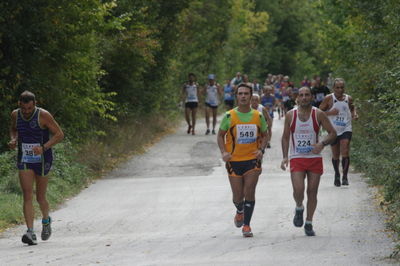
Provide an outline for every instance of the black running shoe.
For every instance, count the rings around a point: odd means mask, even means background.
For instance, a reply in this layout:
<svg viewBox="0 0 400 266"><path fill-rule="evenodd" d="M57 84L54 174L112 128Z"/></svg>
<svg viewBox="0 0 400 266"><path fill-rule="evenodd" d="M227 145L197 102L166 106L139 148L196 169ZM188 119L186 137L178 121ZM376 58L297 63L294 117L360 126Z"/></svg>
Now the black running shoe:
<svg viewBox="0 0 400 266"><path fill-rule="evenodd" d="M210 134L210 130L208 128L205 133L205 135L209 135Z"/></svg>
<svg viewBox="0 0 400 266"><path fill-rule="evenodd" d="M35 233L31 232L32 231L27 231L22 237L22 242L27 244L30 245L37 245L37 239Z"/></svg>
<svg viewBox="0 0 400 266"><path fill-rule="evenodd" d="M340 179L340 175L335 175L334 184L335 186L340 187L341 185Z"/></svg>
<svg viewBox="0 0 400 266"><path fill-rule="evenodd" d="M315 236L315 230L314 232L312 224L310 224L306 223L304 227L305 233L308 236Z"/></svg>
<svg viewBox="0 0 400 266"><path fill-rule="evenodd" d="M294 226L297 227L302 227L304 222L303 220L303 216L304 208L299 210L297 208L295 211L295 215L293 221Z"/></svg>
<svg viewBox="0 0 400 266"><path fill-rule="evenodd" d="M348 186L349 185L348 178L347 177L343 177L342 180L342 185L344 186Z"/></svg>
<svg viewBox="0 0 400 266"><path fill-rule="evenodd" d="M271 148L271 146L269 142L267 145L267 148Z"/></svg>
<svg viewBox="0 0 400 266"><path fill-rule="evenodd" d="M45 241L49 239L51 235L52 231L51 226L52 220L50 216L49 216L48 221L49 222L45 223L44 224L42 220L42 226L41 239Z"/></svg>
<svg viewBox="0 0 400 266"><path fill-rule="evenodd" d="M212 133L214 135L216 135L216 132L213 128Z"/></svg>

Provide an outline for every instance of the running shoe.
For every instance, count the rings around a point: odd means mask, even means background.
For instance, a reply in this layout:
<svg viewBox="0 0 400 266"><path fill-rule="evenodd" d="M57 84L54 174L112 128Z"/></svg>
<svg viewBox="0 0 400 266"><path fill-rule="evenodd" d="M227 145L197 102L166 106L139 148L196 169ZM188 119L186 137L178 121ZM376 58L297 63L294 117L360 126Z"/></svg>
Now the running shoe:
<svg viewBox="0 0 400 266"><path fill-rule="evenodd" d="M242 213L236 213L235 217L234 218L234 222L235 226L239 228L243 226L244 218L244 214Z"/></svg>
<svg viewBox="0 0 400 266"><path fill-rule="evenodd" d="M212 133L214 135L216 135L216 132L213 128Z"/></svg>
<svg viewBox="0 0 400 266"><path fill-rule="evenodd" d="M348 186L349 185L348 178L347 177L343 177L342 180L342 185L344 186Z"/></svg>
<svg viewBox="0 0 400 266"><path fill-rule="evenodd" d="M35 233L34 233L31 231L27 231L22 237L22 242L27 244L30 245L37 245L37 239Z"/></svg>
<svg viewBox="0 0 400 266"><path fill-rule="evenodd" d="M52 220L50 216L49 217L48 219L44 224L42 220L42 226L41 239L44 241L48 240L50 238L52 231L51 226Z"/></svg>
<svg viewBox="0 0 400 266"><path fill-rule="evenodd" d="M205 133L205 135L209 135L210 134L210 130L208 128Z"/></svg>
<svg viewBox="0 0 400 266"><path fill-rule="evenodd" d="M195 135L195 131L193 127L192 130L192 135Z"/></svg>
<svg viewBox="0 0 400 266"><path fill-rule="evenodd" d="M315 236L315 230L314 232L312 224L306 223L304 227L305 233L308 236Z"/></svg>
<svg viewBox="0 0 400 266"><path fill-rule="evenodd" d="M189 125L187 130L187 134L190 134L191 132L191 128L193 128Z"/></svg>
<svg viewBox="0 0 400 266"><path fill-rule="evenodd" d="M244 225L242 229L243 238L244 237L253 237L253 234L249 225Z"/></svg>
<svg viewBox="0 0 400 266"><path fill-rule="evenodd" d="M341 185L340 179L340 175L335 175L334 184L335 186L340 187Z"/></svg>
<svg viewBox="0 0 400 266"><path fill-rule="evenodd" d="M295 215L293 221L293 223L295 227L299 227L303 226L304 221L303 220L303 216L304 208L300 209L297 209L296 207L295 211Z"/></svg>
<svg viewBox="0 0 400 266"><path fill-rule="evenodd" d="M271 148L271 146L269 142L267 145L267 148Z"/></svg>

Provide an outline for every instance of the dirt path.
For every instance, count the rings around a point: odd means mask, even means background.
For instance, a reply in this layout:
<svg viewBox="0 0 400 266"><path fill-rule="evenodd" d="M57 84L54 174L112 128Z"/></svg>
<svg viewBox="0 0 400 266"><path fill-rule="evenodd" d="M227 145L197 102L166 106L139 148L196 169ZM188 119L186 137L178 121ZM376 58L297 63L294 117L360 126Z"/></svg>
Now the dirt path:
<svg viewBox="0 0 400 266"><path fill-rule="evenodd" d="M26 228L22 226L7 231L0 236L0 265L298 265L386 265L391 263L386 259L395 245L384 231L384 217L374 206L372 198L373 192L358 174L350 174L350 186L339 188L333 186L333 172L330 161L329 148L324 153L325 172L319 190L319 203L314 220L317 237L306 237L302 228L295 228L292 224L294 204L289 174L279 169L281 157L280 142L283 121L275 119L272 148L268 150L263 164L264 170L257 188L256 205L252 223L254 238L248 239L242 238L240 229L235 228L233 224L234 207L231 201L231 192L224 168L216 144L216 136L204 136L204 121L199 121L198 136L187 135L183 124L177 133L166 137L143 155L133 159L103 179L98 181L52 214L54 220L52 237L48 242L39 241L38 246L24 246L19 239ZM35 221L35 228L40 228L39 221Z"/></svg>

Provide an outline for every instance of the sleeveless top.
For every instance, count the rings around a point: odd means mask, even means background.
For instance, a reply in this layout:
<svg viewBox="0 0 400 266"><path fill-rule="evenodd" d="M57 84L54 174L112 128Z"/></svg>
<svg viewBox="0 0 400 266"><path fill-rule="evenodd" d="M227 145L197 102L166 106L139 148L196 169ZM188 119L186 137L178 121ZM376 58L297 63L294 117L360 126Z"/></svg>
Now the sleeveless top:
<svg viewBox="0 0 400 266"><path fill-rule="evenodd" d="M268 96L262 96L261 99L261 103L263 106L268 108L268 112L272 118L273 116L273 108L275 101L275 97L270 95Z"/></svg>
<svg viewBox="0 0 400 266"><path fill-rule="evenodd" d="M225 85L224 88L224 100L226 100L230 101L234 100L234 91L232 87L233 86L227 85Z"/></svg>
<svg viewBox="0 0 400 266"><path fill-rule="evenodd" d="M212 106L218 106L219 103L218 98L218 89L216 85L207 85L206 92L206 103L207 103Z"/></svg>
<svg viewBox="0 0 400 266"><path fill-rule="evenodd" d="M187 83L184 88L185 88L186 94L186 102L198 102L197 89L197 84L193 83L191 86L189 83Z"/></svg>
<svg viewBox="0 0 400 266"><path fill-rule="evenodd" d="M332 116L328 116L333 126L337 132L337 136L341 135L345 132L352 132L351 113L349 105L349 96L345 94L345 96L344 100L340 101L335 97L334 93L332 93L332 98L333 104L331 110L335 108L335 109L339 110L339 114Z"/></svg>
<svg viewBox="0 0 400 266"><path fill-rule="evenodd" d="M317 108L313 107L310 116L307 121L303 122L298 117L298 108L293 109L293 116L290 128L291 137L290 138L290 153L289 155L290 159L295 158L318 158L323 156L320 154L315 154L311 152L313 148L312 144L318 143L319 125L317 119Z"/></svg>
<svg viewBox="0 0 400 266"><path fill-rule="evenodd" d="M244 161L256 159L254 152L259 148L259 141L261 133L261 114L256 110L252 110L253 113L252 118L249 122L244 122L239 119L238 115L234 109L228 111L231 118L230 126L226 136L226 140L225 147L226 151L232 154L232 157L230 161Z"/></svg>
<svg viewBox="0 0 400 266"><path fill-rule="evenodd" d="M259 104L256 110L260 113L262 114L263 112L264 106L260 104Z"/></svg>
<svg viewBox="0 0 400 266"><path fill-rule="evenodd" d="M39 122L40 113L41 109L36 107L34 113L29 119L25 119L22 115L20 109L18 109L16 125L17 130L18 134L18 163L42 163L52 159L52 151L50 148L41 155L33 155L33 147L37 146L41 146L49 140L49 129L41 129Z"/></svg>

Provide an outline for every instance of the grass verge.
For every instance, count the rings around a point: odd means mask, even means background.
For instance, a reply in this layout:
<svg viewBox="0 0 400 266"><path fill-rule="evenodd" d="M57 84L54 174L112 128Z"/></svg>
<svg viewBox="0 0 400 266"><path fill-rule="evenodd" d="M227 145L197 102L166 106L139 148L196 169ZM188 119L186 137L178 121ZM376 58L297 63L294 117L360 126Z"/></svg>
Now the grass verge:
<svg viewBox="0 0 400 266"><path fill-rule="evenodd" d="M127 119L122 122L106 125L104 127L104 131L107 132L107 136L97 136L88 140L83 144L76 145L66 140L56 146L54 150L55 159L49 180L47 195L48 200L52 209L54 209L67 199L77 194L84 188L88 186L92 180L100 177L122 162L128 160L132 155L143 153L146 149L166 134L171 133L180 119L176 116L169 117L161 116L148 116L150 117L133 118ZM15 165L16 151L10 151L0 154L0 232L14 225L21 224L24 222L22 209L22 194L19 184L18 175ZM35 202L36 217L40 217L39 208Z"/></svg>

